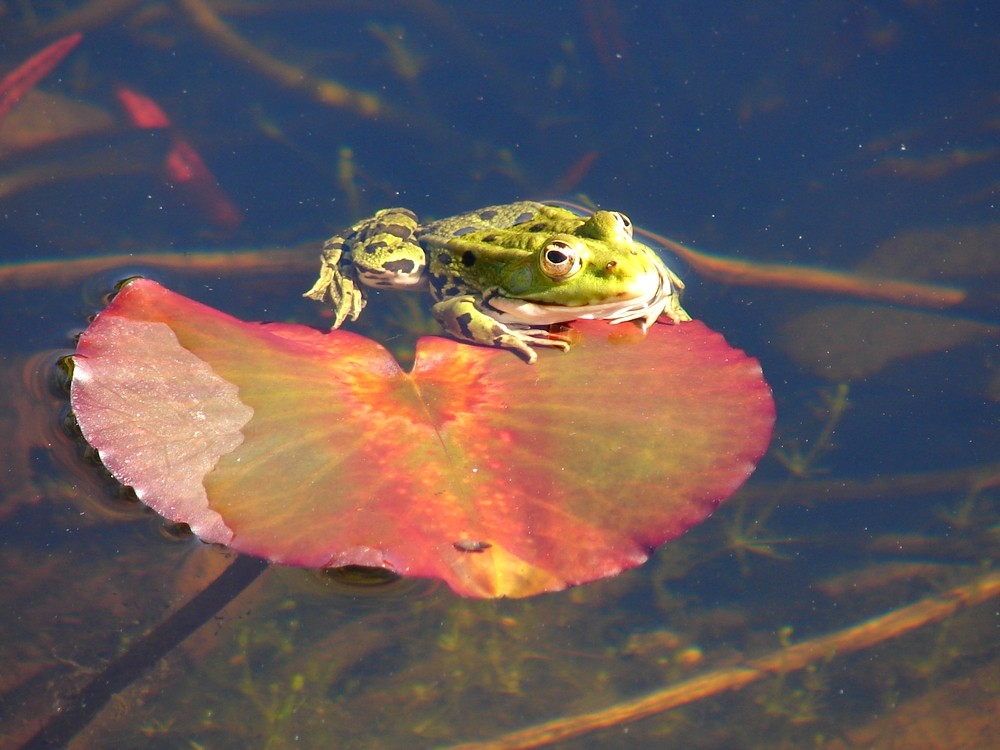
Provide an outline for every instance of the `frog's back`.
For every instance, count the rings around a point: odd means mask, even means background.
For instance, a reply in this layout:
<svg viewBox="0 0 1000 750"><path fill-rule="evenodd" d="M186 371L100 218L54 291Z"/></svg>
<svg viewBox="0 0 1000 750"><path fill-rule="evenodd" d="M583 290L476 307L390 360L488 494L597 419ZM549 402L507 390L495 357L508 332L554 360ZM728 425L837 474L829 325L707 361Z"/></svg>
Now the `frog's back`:
<svg viewBox="0 0 1000 750"><path fill-rule="evenodd" d="M445 218L425 224L418 231L418 237L460 237L477 231L493 229L507 229L543 217L547 220L546 227L551 229L553 220L567 221L569 225L577 225L584 220L568 210L533 201L520 201L514 203L484 207L474 211Z"/></svg>

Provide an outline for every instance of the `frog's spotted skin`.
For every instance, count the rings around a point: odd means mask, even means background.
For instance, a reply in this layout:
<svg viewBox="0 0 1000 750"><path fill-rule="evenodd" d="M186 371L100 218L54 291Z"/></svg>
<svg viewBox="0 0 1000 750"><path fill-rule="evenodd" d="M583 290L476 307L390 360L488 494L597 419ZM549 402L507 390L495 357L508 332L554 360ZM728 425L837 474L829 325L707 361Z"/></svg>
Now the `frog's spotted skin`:
<svg viewBox="0 0 1000 750"><path fill-rule="evenodd" d="M334 327L357 318L366 303L362 286L420 289L429 287L436 303L431 310L447 332L460 340L512 349L531 363L537 358L532 346L570 347L565 338L548 330L548 326L581 318L607 319L614 323L635 320L645 329L662 314L676 323L691 320L677 299L683 285L649 247L634 240L632 223L624 214L603 210L584 218L565 209L528 201L490 207L421 225L412 211L404 208L385 209L325 243L320 277L306 296L329 303L335 311Z"/></svg>

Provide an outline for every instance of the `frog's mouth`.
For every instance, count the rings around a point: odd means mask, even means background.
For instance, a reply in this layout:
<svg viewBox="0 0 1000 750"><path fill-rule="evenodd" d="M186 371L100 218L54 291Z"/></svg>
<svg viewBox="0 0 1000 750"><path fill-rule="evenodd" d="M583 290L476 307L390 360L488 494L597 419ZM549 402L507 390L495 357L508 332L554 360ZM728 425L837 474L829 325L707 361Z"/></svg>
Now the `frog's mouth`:
<svg viewBox="0 0 1000 750"><path fill-rule="evenodd" d="M596 319L619 323L632 320L641 320L644 329L654 322L664 310L674 292L673 285L665 273L659 272L650 275L650 283L637 285L636 295L597 303L573 305L534 301L527 299L510 298L497 294L484 296L483 305L496 313L493 317L506 324L537 325L549 325L579 319Z"/></svg>

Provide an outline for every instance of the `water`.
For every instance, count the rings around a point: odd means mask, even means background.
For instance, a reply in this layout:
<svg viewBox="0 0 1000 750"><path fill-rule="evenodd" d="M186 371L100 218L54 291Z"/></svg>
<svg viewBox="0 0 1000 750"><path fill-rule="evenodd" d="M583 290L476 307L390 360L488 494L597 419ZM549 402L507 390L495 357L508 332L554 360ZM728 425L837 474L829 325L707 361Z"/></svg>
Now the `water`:
<svg viewBox="0 0 1000 750"><path fill-rule="evenodd" d="M95 108L93 131L0 155L3 186L41 173L40 186L3 192L2 246L5 479L0 514L0 738L18 748L92 680L233 563L233 557L168 528L105 480L62 426L66 405L52 372L116 279L138 272L238 317L323 324L317 308L298 296L312 281L318 241L362 215L396 204L432 218L512 199L587 197L667 236L739 259L868 271L990 293L997 273L997 19L976 5L717 3L710 8L593 2L316 7L236 6L225 17L252 43L310 73L374 95L389 108L374 119L328 105L244 67L173 9L142 5L84 30L86 39L37 89ZM563 731L572 717L590 716L565 747L854 747L988 745L998 682L995 599L898 633L877 617L977 581L988 594L996 582L1000 315L988 301L940 313L821 292L725 284L671 259L688 286L685 308L761 361L779 406L775 441L749 485L706 522L658 551L647 565L602 582L528 600L472 601L423 580L358 588L302 570L268 568L224 609L114 696L74 739L72 747L432 747L492 739L547 721ZM602 720L610 706L741 665L870 620L872 643L841 646L734 692L724 678L675 709ZM197 150L243 218L238 227L219 219L220 196L166 183L161 164L179 137ZM0 33L4 73L55 37L42 31L28 43L22 24L55 22L45 5L34 20L11 13ZM169 133L131 128L114 96L119 83L154 98L177 126ZM228 266L189 256L164 268L143 257L96 269L81 262L108 255L188 252L229 252ZM407 310L384 294L371 304L368 333L396 333L388 316ZM30 103L24 101L0 130L0 140L37 127L10 124ZM235 268L250 247L282 261L265 269L257 256ZM66 104L36 104L50 121Z"/></svg>

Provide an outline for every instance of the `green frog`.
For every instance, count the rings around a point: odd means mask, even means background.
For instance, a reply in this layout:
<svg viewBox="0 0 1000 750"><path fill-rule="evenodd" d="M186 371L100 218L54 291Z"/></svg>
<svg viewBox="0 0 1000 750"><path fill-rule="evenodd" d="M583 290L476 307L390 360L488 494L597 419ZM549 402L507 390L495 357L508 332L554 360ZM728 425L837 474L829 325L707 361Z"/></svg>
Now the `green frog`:
<svg viewBox="0 0 1000 750"><path fill-rule="evenodd" d="M677 324L691 319L680 305L679 294L684 285L652 249L634 239L632 222L623 213L601 210L586 218L560 207L525 201L488 207L421 225L413 212L404 208L387 208L328 240L324 245L320 278L304 296L329 303L334 310L334 329L358 317L367 302L363 286L415 290L429 288L435 301L432 313L449 335L467 342L510 349L532 364L538 358L532 347L548 346L568 350L569 337L549 327L580 318L638 322L644 330L662 314Z"/></svg>

